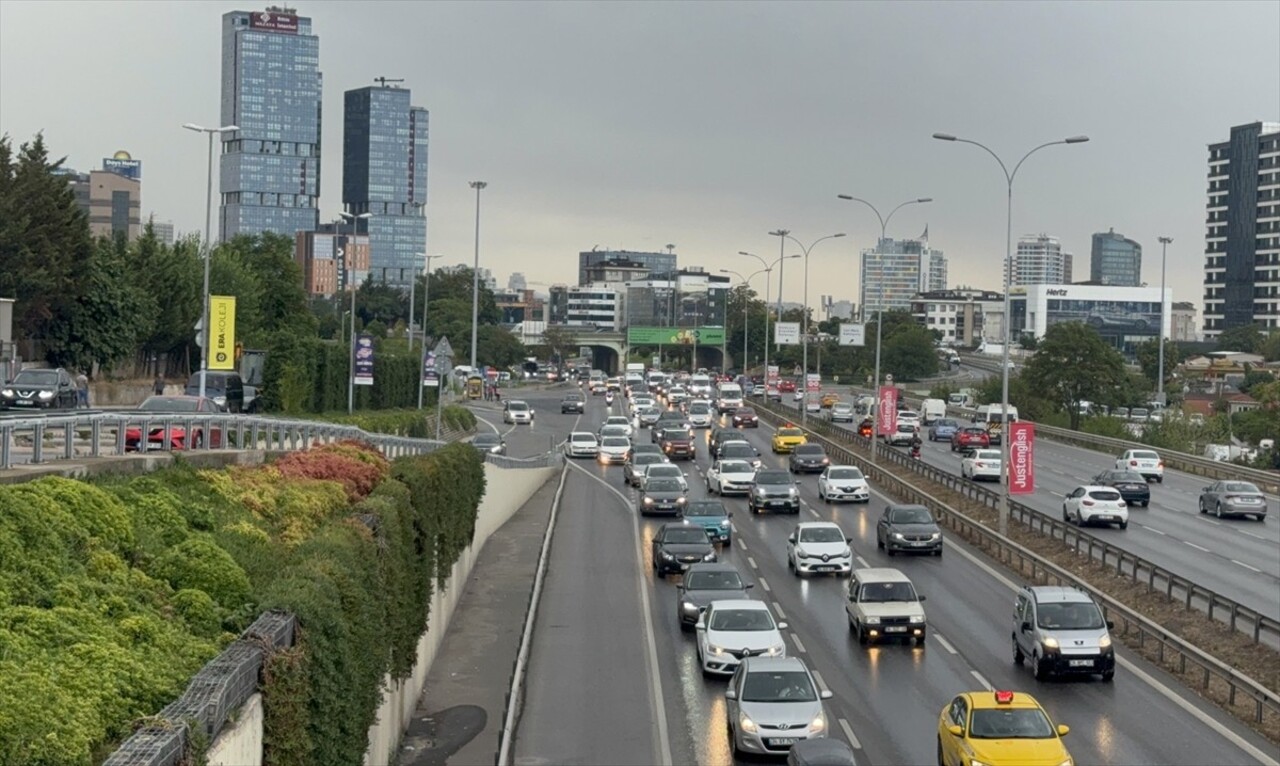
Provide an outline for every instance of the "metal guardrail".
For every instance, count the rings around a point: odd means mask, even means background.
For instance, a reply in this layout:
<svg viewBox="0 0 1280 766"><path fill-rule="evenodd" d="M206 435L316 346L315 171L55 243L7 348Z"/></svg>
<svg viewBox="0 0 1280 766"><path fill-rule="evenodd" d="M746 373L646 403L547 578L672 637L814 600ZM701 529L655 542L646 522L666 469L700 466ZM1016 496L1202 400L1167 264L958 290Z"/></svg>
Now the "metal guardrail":
<svg viewBox="0 0 1280 766"><path fill-rule="evenodd" d="M1280 645L1280 621L1264 615L1100 538L1015 500L1009 500L1010 519L1030 530L1059 540L1077 552L1097 561L1136 583L1145 581L1148 591L1162 591L1171 600L1179 600L1189 609L1197 609L1247 635L1256 643L1266 642L1273 646ZM933 482L991 509L998 508L1000 494L969 480L876 442L877 456L899 467L921 475ZM869 448L870 439L821 420L811 419L808 429L830 443ZM770 407L774 415L784 415Z"/></svg>
<svg viewBox="0 0 1280 766"><path fill-rule="evenodd" d="M1214 680L1226 685L1226 703L1236 706L1241 696L1253 703L1253 719L1261 724L1266 714L1280 715L1280 696L1157 623L1090 585L1073 574L955 509L889 471L884 462L875 464L838 442L866 447L869 440L839 428L846 436L837 439L825 437L812 426L807 429L823 441L834 457L860 467L867 476L893 495L905 501L925 505L945 525L1005 565L1021 573L1029 569L1032 582L1074 587L1091 594L1110 620L1113 615L1120 618L1122 636L1136 630L1139 647L1144 649L1149 641L1156 642L1159 662L1166 663L1166 652L1173 652L1180 671L1185 677L1191 669L1199 670L1201 690L1210 691ZM770 404L756 404L757 409L771 423L796 422L787 412L776 409ZM880 449L876 455L887 456L894 450ZM915 465L919 462L905 458Z"/></svg>

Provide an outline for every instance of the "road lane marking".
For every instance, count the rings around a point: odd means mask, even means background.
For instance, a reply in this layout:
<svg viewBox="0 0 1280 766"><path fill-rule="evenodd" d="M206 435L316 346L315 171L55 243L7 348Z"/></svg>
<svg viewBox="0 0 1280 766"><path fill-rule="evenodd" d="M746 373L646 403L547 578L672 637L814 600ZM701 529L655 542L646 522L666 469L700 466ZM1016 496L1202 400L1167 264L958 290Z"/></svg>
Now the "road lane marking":
<svg viewBox="0 0 1280 766"><path fill-rule="evenodd" d="M1261 573L1262 570L1256 568L1250 565L1240 561L1234 559L1230 559L1231 562L1256 573Z"/></svg>
<svg viewBox="0 0 1280 766"><path fill-rule="evenodd" d="M1188 541L1182 541L1184 544L1206 553L1210 552L1209 549Z"/></svg>
<svg viewBox="0 0 1280 766"><path fill-rule="evenodd" d="M838 722L850 745L855 749L861 750L862 746L846 719L840 718Z"/></svg>
<svg viewBox="0 0 1280 766"><path fill-rule="evenodd" d="M766 592L771 592L771 589L764 577L759 577L758 581L762 588Z"/></svg>
<svg viewBox="0 0 1280 766"><path fill-rule="evenodd" d="M979 683L983 687L988 690L992 690L994 688L977 670L970 670L971 674Z"/></svg>
<svg viewBox="0 0 1280 766"><path fill-rule="evenodd" d="M957 650L940 634L935 631L931 634L949 653L954 655L958 654Z"/></svg>
<svg viewBox="0 0 1280 766"><path fill-rule="evenodd" d="M736 537L735 540L741 550L746 551L747 547L745 543L741 537Z"/></svg>
<svg viewBox="0 0 1280 766"><path fill-rule="evenodd" d="M771 604L774 610L777 614L779 621L784 621L787 619L783 610L779 603L774 600Z"/></svg>
<svg viewBox="0 0 1280 766"><path fill-rule="evenodd" d="M813 507L806 505L806 510L815 518L820 518L820 514Z"/></svg>
<svg viewBox="0 0 1280 766"><path fill-rule="evenodd" d="M1251 532L1243 530L1237 530L1244 534L1253 537L1257 539L1265 540L1269 539L1264 536Z"/></svg>
<svg viewBox="0 0 1280 766"><path fill-rule="evenodd" d="M829 688L826 684L820 673L815 669L812 674L820 692L826 692L831 690Z"/></svg>
<svg viewBox="0 0 1280 766"><path fill-rule="evenodd" d="M858 555L857 559L860 564L863 568L869 568L870 566L866 559Z"/></svg>
<svg viewBox="0 0 1280 766"><path fill-rule="evenodd" d="M1153 527L1143 524L1138 524L1143 528L1157 534L1166 537L1167 533Z"/></svg>
<svg viewBox="0 0 1280 766"><path fill-rule="evenodd" d="M791 632L787 634L792 639L796 646L797 651L801 653L807 653L807 651L797 634Z"/></svg>
<svg viewBox="0 0 1280 766"><path fill-rule="evenodd" d="M750 566L754 569L758 569L758 566L756 562L753 557L748 556L748 562Z"/></svg>
<svg viewBox="0 0 1280 766"><path fill-rule="evenodd" d="M1198 516L1194 517L1201 521L1215 525L1220 526L1223 524L1221 522L1210 519L1203 516Z"/></svg>

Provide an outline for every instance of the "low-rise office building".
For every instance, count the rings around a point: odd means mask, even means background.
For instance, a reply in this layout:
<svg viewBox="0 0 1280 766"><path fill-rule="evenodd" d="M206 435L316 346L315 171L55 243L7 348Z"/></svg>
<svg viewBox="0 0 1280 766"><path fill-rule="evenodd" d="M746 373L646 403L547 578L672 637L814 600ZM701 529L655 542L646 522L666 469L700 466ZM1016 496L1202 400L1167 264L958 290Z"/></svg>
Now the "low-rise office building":
<svg viewBox="0 0 1280 766"><path fill-rule="evenodd" d="M1171 308L1172 288L1165 288L1162 296L1160 287L1143 287L1075 284L1037 284L1013 288L1010 299L1011 334L1015 340L1027 333L1041 339L1051 325L1068 322L1082 322L1095 329L1103 339L1127 355L1132 355L1137 345L1160 336L1161 332L1167 337L1172 323Z"/></svg>

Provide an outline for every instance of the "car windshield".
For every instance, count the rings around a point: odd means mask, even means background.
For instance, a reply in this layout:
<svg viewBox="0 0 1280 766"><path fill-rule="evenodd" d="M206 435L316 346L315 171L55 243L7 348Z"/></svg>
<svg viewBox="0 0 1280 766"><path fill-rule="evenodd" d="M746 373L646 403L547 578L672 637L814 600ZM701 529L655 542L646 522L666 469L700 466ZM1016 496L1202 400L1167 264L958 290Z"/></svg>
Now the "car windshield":
<svg viewBox="0 0 1280 766"><path fill-rule="evenodd" d="M843 533L839 528L829 527L818 527L814 528L801 529L799 536L799 542L826 543L842 543L846 541Z"/></svg>
<svg viewBox="0 0 1280 766"><path fill-rule="evenodd" d="M630 420L624 416L609 416L606 421L606 425L616 425L627 426L630 424Z"/></svg>
<svg viewBox="0 0 1280 766"><path fill-rule="evenodd" d="M642 466L663 463L664 459L662 456L650 453L634 454L631 461L633 466Z"/></svg>
<svg viewBox="0 0 1280 766"><path fill-rule="evenodd" d="M646 486L646 491L650 493L658 493L681 492L682 490L680 483L674 479L658 477L651 477Z"/></svg>
<svg viewBox="0 0 1280 766"><path fill-rule="evenodd" d="M897 431L900 433L915 433L915 428L913 424L907 423L902 423L900 422L897 427Z"/></svg>
<svg viewBox="0 0 1280 766"><path fill-rule="evenodd" d="M794 454L802 456L820 456L824 455L824 451L821 445L801 445L796 447L793 453Z"/></svg>
<svg viewBox="0 0 1280 766"><path fill-rule="evenodd" d="M835 468L830 470L828 474L828 478L834 480L863 480L864 476L860 469L849 467L843 468Z"/></svg>
<svg viewBox="0 0 1280 766"><path fill-rule="evenodd" d="M715 501L696 501L689 504L685 511L685 516L710 517L726 517L728 512L722 503Z"/></svg>
<svg viewBox="0 0 1280 766"><path fill-rule="evenodd" d="M852 410L852 405L846 403L842 403L838 402L833 405L832 409L840 411L848 411Z"/></svg>
<svg viewBox="0 0 1280 766"><path fill-rule="evenodd" d="M601 430L601 437L612 436L626 436L627 431L627 427L618 425L606 425Z"/></svg>
<svg viewBox="0 0 1280 766"><path fill-rule="evenodd" d="M954 428L958 425L955 420L946 419L942 419L935 422L935 428L941 428L945 427L950 428Z"/></svg>
<svg viewBox="0 0 1280 766"><path fill-rule="evenodd" d="M973 711L969 737L977 739L1045 739L1054 737L1055 733L1044 713L1040 709L1030 708L984 708Z"/></svg>
<svg viewBox="0 0 1280 766"><path fill-rule="evenodd" d="M1122 499L1118 491L1111 490L1091 490L1087 493L1089 497L1097 500L1108 501L1114 501Z"/></svg>
<svg viewBox="0 0 1280 766"><path fill-rule="evenodd" d="M721 448L721 455L725 457L755 457L756 453L755 449L750 444L744 443L730 443Z"/></svg>
<svg viewBox="0 0 1280 766"><path fill-rule="evenodd" d="M642 416L655 417L660 416L660 411L655 407L645 407L641 412Z"/></svg>
<svg viewBox="0 0 1280 766"><path fill-rule="evenodd" d="M1260 490L1253 484L1245 482L1226 482L1223 486L1224 491L1231 492L1260 494Z"/></svg>
<svg viewBox="0 0 1280 766"><path fill-rule="evenodd" d="M753 672L748 674L743 684L742 701L765 703L812 702L818 699L813 683L806 672L805 671Z"/></svg>
<svg viewBox="0 0 1280 766"><path fill-rule="evenodd" d="M682 470L677 466L663 464L665 465L655 465L650 471L650 476L655 479L660 478L673 478L677 479L683 475Z"/></svg>
<svg viewBox="0 0 1280 766"><path fill-rule="evenodd" d="M695 414L702 415L710 413L710 407L704 404L695 404L690 407L690 414Z"/></svg>
<svg viewBox="0 0 1280 766"><path fill-rule="evenodd" d="M985 434L986 430L982 428L978 427L969 427L964 429L964 433L970 435L979 436Z"/></svg>
<svg viewBox="0 0 1280 766"><path fill-rule="evenodd" d="M607 447L611 447L630 448L630 440L625 437L605 437L602 442L602 446Z"/></svg>
<svg viewBox="0 0 1280 766"><path fill-rule="evenodd" d="M707 543L708 539L705 531L700 527L688 526L690 527L668 528L663 535L662 542L672 544L690 544Z"/></svg>
<svg viewBox="0 0 1280 766"><path fill-rule="evenodd" d="M175 412L194 412L198 410L198 399L194 398L164 397L153 397L144 400L139 410L148 411Z"/></svg>
<svg viewBox="0 0 1280 766"><path fill-rule="evenodd" d="M1069 603L1042 603L1037 606L1037 620L1039 627L1049 629L1084 630L1100 630L1104 625L1103 617L1098 607L1090 602L1071 602Z"/></svg>
<svg viewBox="0 0 1280 766"><path fill-rule="evenodd" d="M596 440L593 435L584 433L576 433L571 435L571 441L581 443L594 443Z"/></svg>
<svg viewBox="0 0 1280 766"><path fill-rule="evenodd" d="M710 626L711 630L728 631L765 631L774 629L774 623L769 613L763 609L725 609L715 611Z"/></svg>
<svg viewBox="0 0 1280 766"><path fill-rule="evenodd" d="M740 417L754 417L756 413L750 409L739 409L735 411L735 416Z"/></svg>
<svg viewBox="0 0 1280 766"><path fill-rule="evenodd" d="M25 370L20 372L12 379L11 383L15 385L30 385L49 386L56 385L58 381L58 373L54 370Z"/></svg>
<svg viewBox="0 0 1280 766"><path fill-rule="evenodd" d="M1001 454L999 451L991 450L978 450L973 453L973 458L976 460L990 460L999 461L1001 458Z"/></svg>
<svg viewBox="0 0 1280 766"><path fill-rule="evenodd" d="M481 434L474 437L473 442L474 444L484 446L493 446L500 443L500 437L495 434Z"/></svg>
<svg viewBox="0 0 1280 766"><path fill-rule="evenodd" d="M859 601L864 602L878 603L893 602L911 602L917 600L914 589L909 582L882 582L865 584L861 587Z"/></svg>
<svg viewBox="0 0 1280 766"><path fill-rule="evenodd" d="M562 400L566 403L577 403L583 401L582 397L578 396L567 396Z"/></svg>
<svg viewBox="0 0 1280 766"><path fill-rule="evenodd" d="M755 483L763 485L769 485L790 484L790 477L788 471L768 470L764 471L758 471L755 475Z"/></svg>
<svg viewBox="0 0 1280 766"><path fill-rule="evenodd" d="M529 409L528 405L523 402L511 402L508 406L508 411L525 411Z"/></svg>
<svg viewBox="0 0 1280 766"><path fill-rule="evenodd" d="M662 439L667 440L687 440L689 437L687 432L683 430L668 429L663 431Z"/></svg>
<svg viewBox="0 0 1280 766"><path fill-rule="evenodd" d="M803 437L804 435L800 429L794 428L782 428L777 431L777 435L780 437Z"/></svg>
<svg viewBox="0 0 1280 766"><path fill-rule="evenodd" d="M709 572L692 572L686 576L684 584L686 590L743 590L743 583L737 571L711 571Z"/></svg>
<svg viewBox="0 0 1280 766"><path fill-rule="evenodd" d="M732 474L753 473L753 469L748 463L740 461L725 461L720 464L719 472L722 474Z"/></svg>
<svg viewBox="0 0 1280 766"><path fill-rule="evenodd" d="M1158 453L1151 451L1135 451L1131 453L1132 458L1143 460L1158 460L1159 458Z"/></svg>
<svg viewBox="0 0 1280 766"><path fill-rule="evenodd" d="M890 522L897 524L929 524L934 522L928 510L924 508L916 507L914 508L899 508L893 509L890 513Z"/></svg>
<svg viewBox="0 0 1280 766"><path fill-rule="evenodd" d="M1122 471L1117 471L1108 473L1103 475L1103 479L1107 481L1122 482L1132 482L1145 484L1146 480L1141 475L1134 472Z"/></svg>

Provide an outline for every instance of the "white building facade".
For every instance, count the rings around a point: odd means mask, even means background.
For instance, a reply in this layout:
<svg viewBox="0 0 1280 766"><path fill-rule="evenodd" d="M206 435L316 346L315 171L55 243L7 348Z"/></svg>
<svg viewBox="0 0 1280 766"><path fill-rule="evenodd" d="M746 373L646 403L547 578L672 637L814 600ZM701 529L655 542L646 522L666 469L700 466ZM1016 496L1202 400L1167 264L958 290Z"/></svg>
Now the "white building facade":
<svg viewBox="0 0 1280 766"><path fill-rule="evenodd" d="M867 316L879 310L910 310L913 296L919 293L946 289L947 263L943 252L931 248L927 239L911 240L895 240L887 238L879 241L876 248L863 250L861 254L860 302Z"/></svg>
<svg viewBox="0 0 1280 766"><path fill-rule="evenodd" d="M1082 322L1095 329L1103 339L1127 355L1133 355L1136 346L1159 336L1169 337L1172 326L1172 288L1149 287L1063 284L1026 286L1011 291L1010 302L1011 329L1014 342L1027 333L1040 340L1055 323Z"/></svg>
<svg viewBox="0 0 1280 766"><path fill-rule="evenodd" d="M1003 335L1003 293L966 288L918 293L911 301L911 312L916 321L928 329L938 331L942 336L942 342L948 346L975 347L984 342L1001 343Z"/></svg>
<svg viewBox="0 0 1280 766"><path fill-rule="evenodd" d="M1071 255L1064 252L1058 238L1045 234L1025 235L1019 238L1012 262L1012 274L1007 274L1008 284L1013 286L1048 284L1053 285L1069 284L1072 280ZM1006 273L1010 267L1006 263Z"/></svg>

